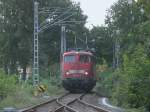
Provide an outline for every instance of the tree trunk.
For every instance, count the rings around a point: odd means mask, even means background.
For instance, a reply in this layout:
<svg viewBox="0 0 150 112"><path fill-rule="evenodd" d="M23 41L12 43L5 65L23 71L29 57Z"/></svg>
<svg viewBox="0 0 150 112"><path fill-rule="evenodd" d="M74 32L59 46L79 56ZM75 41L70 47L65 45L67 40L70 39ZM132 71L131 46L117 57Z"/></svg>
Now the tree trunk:
<svg viewBox="0 0 150 112"><path fill-rule="evenodd" d="M26 79L26 66L24 66L23 69L22 80L25 81Z"/></svg>
<svg viewBox="0 0 150 112"><path fill-rule="evenodd" d="M8 67L5 63L4 65L4 70L7 75L8 73Z"/></svg>

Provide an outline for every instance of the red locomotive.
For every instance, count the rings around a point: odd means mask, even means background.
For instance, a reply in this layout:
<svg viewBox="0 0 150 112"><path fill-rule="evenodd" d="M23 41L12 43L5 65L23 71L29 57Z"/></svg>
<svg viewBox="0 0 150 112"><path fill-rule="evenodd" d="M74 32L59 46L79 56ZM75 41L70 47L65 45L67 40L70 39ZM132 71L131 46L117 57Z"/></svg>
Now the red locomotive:
<svg viewBox="0 0 150 112"><path fill-rule="evenodd" d="M66 52L63 54L62 65L62 81L63 87L67 90L72 92L79 91L84 91L88 92L91 91L96 84L96 80L95 69L94 57L92 53L87 51L68 51L70 52Z"/></svg>

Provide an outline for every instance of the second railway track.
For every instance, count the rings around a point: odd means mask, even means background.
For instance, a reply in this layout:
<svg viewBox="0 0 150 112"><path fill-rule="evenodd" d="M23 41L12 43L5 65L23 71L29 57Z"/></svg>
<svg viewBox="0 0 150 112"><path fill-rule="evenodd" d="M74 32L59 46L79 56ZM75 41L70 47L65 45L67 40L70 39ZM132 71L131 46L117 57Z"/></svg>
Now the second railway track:
<svg viewBox="0 0 150 112"><path fill-rule="evenodd" d="M32 107L27 108L23 110L20 111L23 112L110 112L110 111L102 109L102 108L95 106L85 102L86 101L82 101L81 98L83 98L85 94L74 94L68 93L64 95L55 99L48 101Z"/></svg>

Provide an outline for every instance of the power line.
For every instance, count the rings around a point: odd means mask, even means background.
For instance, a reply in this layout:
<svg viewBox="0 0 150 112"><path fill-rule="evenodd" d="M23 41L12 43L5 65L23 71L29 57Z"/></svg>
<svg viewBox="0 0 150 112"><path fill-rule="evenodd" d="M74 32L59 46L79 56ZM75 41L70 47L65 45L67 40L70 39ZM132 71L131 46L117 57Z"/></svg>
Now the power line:
<svg viewBox="0 0 150 112"><path fill-rule="evenodd" d="M63 19L53 23L50 23L40 28L39 32L41 32L43 30L47 29L49 27L53 26L57 24L61 24L61 21L62 23L65 19L66 20L72 16L74 16L72 15L74 14L70 15L64 18Z"/></svg>
<svg viewBox="0 0 150 112"><path fill-rule="evenodd" d="M72 23L73 24L77 24L83 22L81 21L66 21L76 13L71 13L72 8L54 8L56 7L50 8L39 8L39 3L35 1L34 4L34 52L33 59L34 57L33 62L33 85L36 86L39 84L39 36L38 36L40 32L45 31L47 29L53 27L51 26L61 25L61 33L62 31L61 38L61 46L62 44L61 55L65 50L66 52L66 42L65 25L67 25L68 23L68 25ZM39 15L41 14L49 14L45 21L43 21L39 26ZM64 16L66 15L68 14L68 16ZM46 20L50 19L49 20L49 21ZM60 14L59 16L57 15Z"/></svg>

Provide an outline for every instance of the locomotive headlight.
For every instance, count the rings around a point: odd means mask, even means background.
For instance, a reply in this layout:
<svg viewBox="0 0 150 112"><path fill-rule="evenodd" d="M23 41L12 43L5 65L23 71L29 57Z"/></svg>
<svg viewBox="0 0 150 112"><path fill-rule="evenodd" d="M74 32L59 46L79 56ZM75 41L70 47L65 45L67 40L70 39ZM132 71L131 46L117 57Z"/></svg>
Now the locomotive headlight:
<svg viewBox="0 0 150 112"><path fill-rule="evenodd" d="M85 75L88 75L88 72L85 72Z"/></svg>
<svg viewBox="0 0 150 112"><path fill-rule="evenodd" d="M69 75L69 72L66 72L66 75Z"/></svg>

